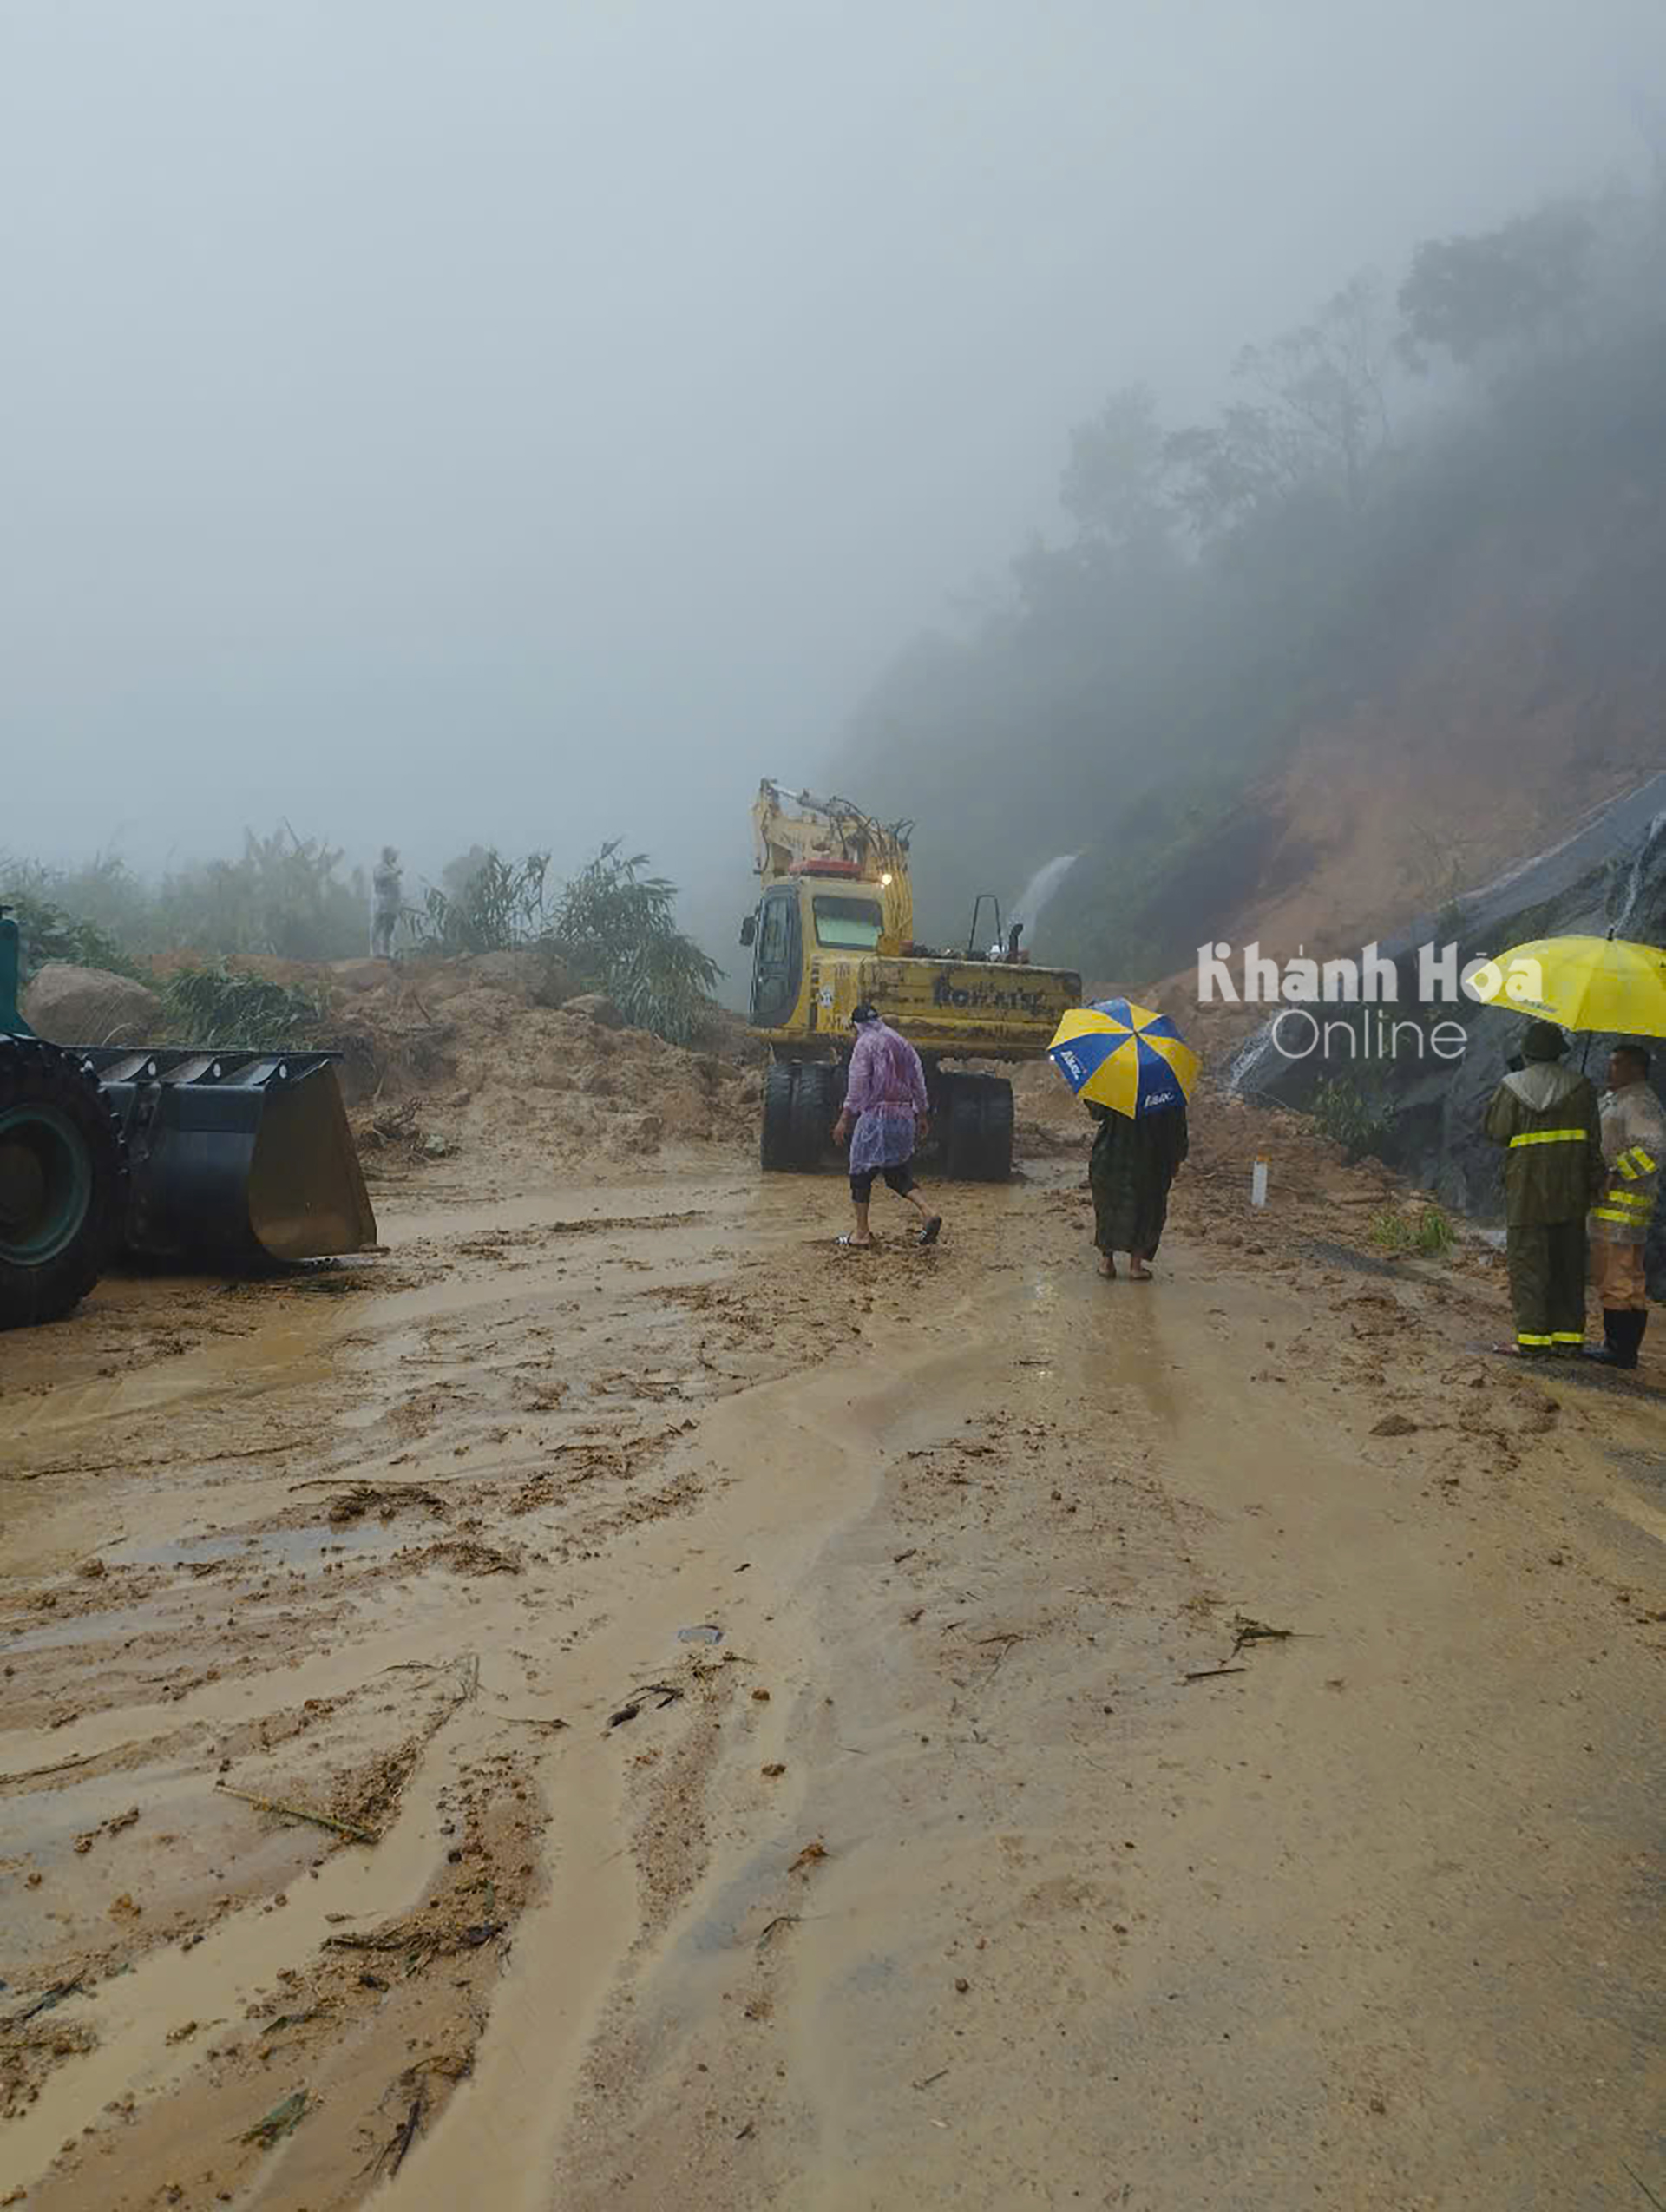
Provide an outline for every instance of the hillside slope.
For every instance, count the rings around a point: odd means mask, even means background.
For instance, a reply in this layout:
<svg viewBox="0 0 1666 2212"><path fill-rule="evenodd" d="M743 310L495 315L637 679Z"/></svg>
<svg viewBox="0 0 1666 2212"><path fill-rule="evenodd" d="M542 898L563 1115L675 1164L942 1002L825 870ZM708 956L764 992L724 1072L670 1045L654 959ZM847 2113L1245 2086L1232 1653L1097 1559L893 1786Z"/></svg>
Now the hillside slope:
<svg viewBox="0 0 1666 2212"><path fill-rule="evenodd" d="M1244 397L1203 427L1166 429L1150 393L1123 391L1073 435L1061 492L1072 534L1015 561L1009 601L967 637L918 640L862 706L839 770L876 810L917 816L920 910L929 932L953 931L975 889L1013 887L1053 853L1086 848L1047 919L1038 949L1125 983L1175 970L1206 936L1341 948L1443 904L1666 759L1666 184L1545 208L1482 238L1430 241L1394 298L1363 278L1321 307L1312 325L1243 357Z"/></svg>

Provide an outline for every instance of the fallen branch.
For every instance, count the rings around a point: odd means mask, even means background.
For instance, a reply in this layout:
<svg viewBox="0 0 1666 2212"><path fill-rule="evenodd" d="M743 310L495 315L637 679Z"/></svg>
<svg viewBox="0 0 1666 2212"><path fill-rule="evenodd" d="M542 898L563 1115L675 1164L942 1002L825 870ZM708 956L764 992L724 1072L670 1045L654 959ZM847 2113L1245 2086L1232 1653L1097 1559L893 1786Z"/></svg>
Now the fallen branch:
<svg viewBox="0 0 1666 2212"><path fill-rule="evenodd" d="M93 1763L93 1755L75 1755L67 1759L25 1770L0 1774L0 1786L8 1786L68 1772Z"/></svg>
<svg viewBox="0 0 1666 2212"><path fill-rule="evenodd" d="M404 2160L414 2140L424 2115L425 2096L423 2089L419 2087L405 2120L390 2150L391 2155L390 2173L397 2175Z"/></svg>
<svg viewBox="0 0 1666 2212"><path fill-rule="evenodd" d="M1240 1613L1234 1616L1235 1641L1232 1652L1234 1657L1245 1644L1261 1641L1289 1640L1298 1633L1289 1629L1274 1627Z"/></svg>
<svg viewBox="0 0 1666 2212"><path fill-rule="evenodd" d="M1651 2205L1656 2208L1656 2212L1666 2212L1666 2206L1662 2205L1662 2201L1626 2162L1621 2161L1623 2169Z"/></svg>
<svg viewBox="0 0 1666 2212"><path fill-rule="evenodd" d="M1229 1664L1210 1669L1195 1670L1187 1673L1183 1679L1189 1683L1225 1676L1248 1673L1244 1666Z"/></svg>
<svg viewBox="0 0 1666 2212"><path fill-rule="evenodd" d="M81 1992L84 1987L81 1978L55 1984L38 1998L6 2020L3 2025L10 2030L23 2026L42 2012L51 2008L69 1995Z"/></svg>
<svg viewBox="0 0 1666 2212"><path fill-rule="evenodd" d="M263 1810L321 1827L351 1840L374 1846L381 1840L378 1835L362 1827L309 1808L241 1791L222 1782L215 1785L226 1795Z"/></svg>

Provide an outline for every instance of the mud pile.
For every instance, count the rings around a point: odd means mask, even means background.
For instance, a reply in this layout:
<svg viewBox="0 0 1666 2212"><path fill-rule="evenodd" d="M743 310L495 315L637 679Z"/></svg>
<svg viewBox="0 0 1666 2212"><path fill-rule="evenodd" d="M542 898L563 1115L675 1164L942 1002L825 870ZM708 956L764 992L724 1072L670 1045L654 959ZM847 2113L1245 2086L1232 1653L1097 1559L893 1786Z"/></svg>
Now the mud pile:
<svg viewBox="0 0 1666 2212"><path fill-rule="evenodd" d="M561 983L513 955L477 961L416 962L366 975L370 963L353 963L351 974L331 977L331 1040L344 1051L344 1079L356 1132L372 1170L456 1153L527 1164L627 1163L686 1145L744 1148L755 1139L761 1081L753 1049L739 1027L718 1015L700 1047L687 1050L623 1025L607 1001L588 997L548 1004Z"/></svg>
<svg viewBox="0 0 1666 2212"><path fill-rule="evenodd" d="M315 1041L340 1053L342 1086L368 1177L388 1182L455 1155L513 1165L624 1164L685 1146L742 1149L756 1142L763 1057L738 1018L713 1006L697 1044L685 1049L626 1026L607 1000L585 993L559 956L537 946L456 959L353 960L322 964L239 955L227 966L311 994L326 1010ZM166 955L152 964L160 981L188 956Z"/></svg>

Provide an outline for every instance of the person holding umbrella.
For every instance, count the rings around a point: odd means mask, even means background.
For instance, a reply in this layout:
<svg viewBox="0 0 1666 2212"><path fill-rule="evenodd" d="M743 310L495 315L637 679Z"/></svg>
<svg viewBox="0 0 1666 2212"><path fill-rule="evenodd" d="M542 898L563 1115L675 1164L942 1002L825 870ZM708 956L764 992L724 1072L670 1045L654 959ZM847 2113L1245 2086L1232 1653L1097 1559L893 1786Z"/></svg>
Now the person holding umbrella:
<svg viewBox="0 0 1666 2212"><path fill-rule="evenodd" d="M1517 1290L1517 1246L1520 1244L1523 1286L1518 1303L1518 1351L1577 1349L1584 1342L1584 1299L1573 1300L1569 1276L1577 1253L1582 1269L1587 1241L1595 1246L1597 1285L1604 1302L1605 1342L1591 1355L1613 1366L1634 1366L1646 1318L1642 1257L1658 1172L1642 1164L1661 1154L1650 1135L1660 1110L1647 1086L1648 1057L1636 1043L1623 1045L1610 1063L1610 1103L1594 1144L1584 1117L1589 1083L1551 1064L1566 1048L1556 1023L1591 1036L1666 1037L1666 948L1616 937L1573 935L1532 940L1495 955L1478 994L1489 1003L1539 1015L1527 1034L1555 1043L1541 1058L1529 1041L1524 1054L1536 1064L1506 1080L1487 1111L1486 1132L1512 1148L1505 1168L1512 1294ZM1523 1117L1522 1085L1534 1085L1547 1097L1553 1080L1559 1095L1532 1123ZM1590 1223L1572 1226L1571 1212L1584 1175ZM1545 1328L1548 1299L1558 1316ZM1505 1101L1512 1082L1519 1093L1513 1106Z"/></svg>
<svg viewBox="0 0 1666 2212"><path fill-rule="evenodd" d="M1067 1014L1056 1034L1048 1055L1099 1125L1089 1163L1099 1273L1114 1280L1117 1250L1128 1252L1130 1279L1146 1281L1164 1227L1171 1178L1190 1152L1185 1096L1197 1073L1197 1060L1169 1017L1118 997Z"/></svg>
<svg viewBox="0 0 1666 2212"><path fill-rule="evenodd" d="M1589 1220L1592 1277L1604 1311L1604 1342L1586 1349L1588 1357L1621 1369L1635 1369L1649 1316L1643 1251L1658 1193L1663 1159L1666 1160L1666 1115L1649 1083L1650 1055L1641 1045L1623 1042L1613 1051L1607 1067L1608 1088L1600 1103L1602 1148L1607 1175Z"/></svg>
<svg viewBox="0 0 1666 2212"><path fill-rule="evenodd" d="M1549 1021L1531 1021L1522 1040L1523 1066L1507 1073L1486 1110L1484 1133L1505 1150L1506 1254L1516 1328L1516 1343L1501 1349L1527 1358L1577 1351L1584 1341L1587 1245L1586 1216L1606 1182L1597 1094L1588 1078L1560 1065L1569 1046L1561 1030Z"/></svg>

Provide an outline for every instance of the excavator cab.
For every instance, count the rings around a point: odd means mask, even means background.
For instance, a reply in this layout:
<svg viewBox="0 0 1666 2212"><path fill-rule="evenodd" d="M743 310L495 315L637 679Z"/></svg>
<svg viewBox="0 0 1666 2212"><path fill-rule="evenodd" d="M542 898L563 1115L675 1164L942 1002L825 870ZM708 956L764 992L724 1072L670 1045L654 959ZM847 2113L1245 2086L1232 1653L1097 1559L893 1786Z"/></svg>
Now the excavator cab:
<svg viewBox="0 0 1666 2212"><path fill-rule="evenodd" d="M799 891L796 881L770 887L762 897L756 919L751 1008L751 1022L759 1029L777 1029L786 1026L798 1003L802 982L803 951Z"/></svg>

